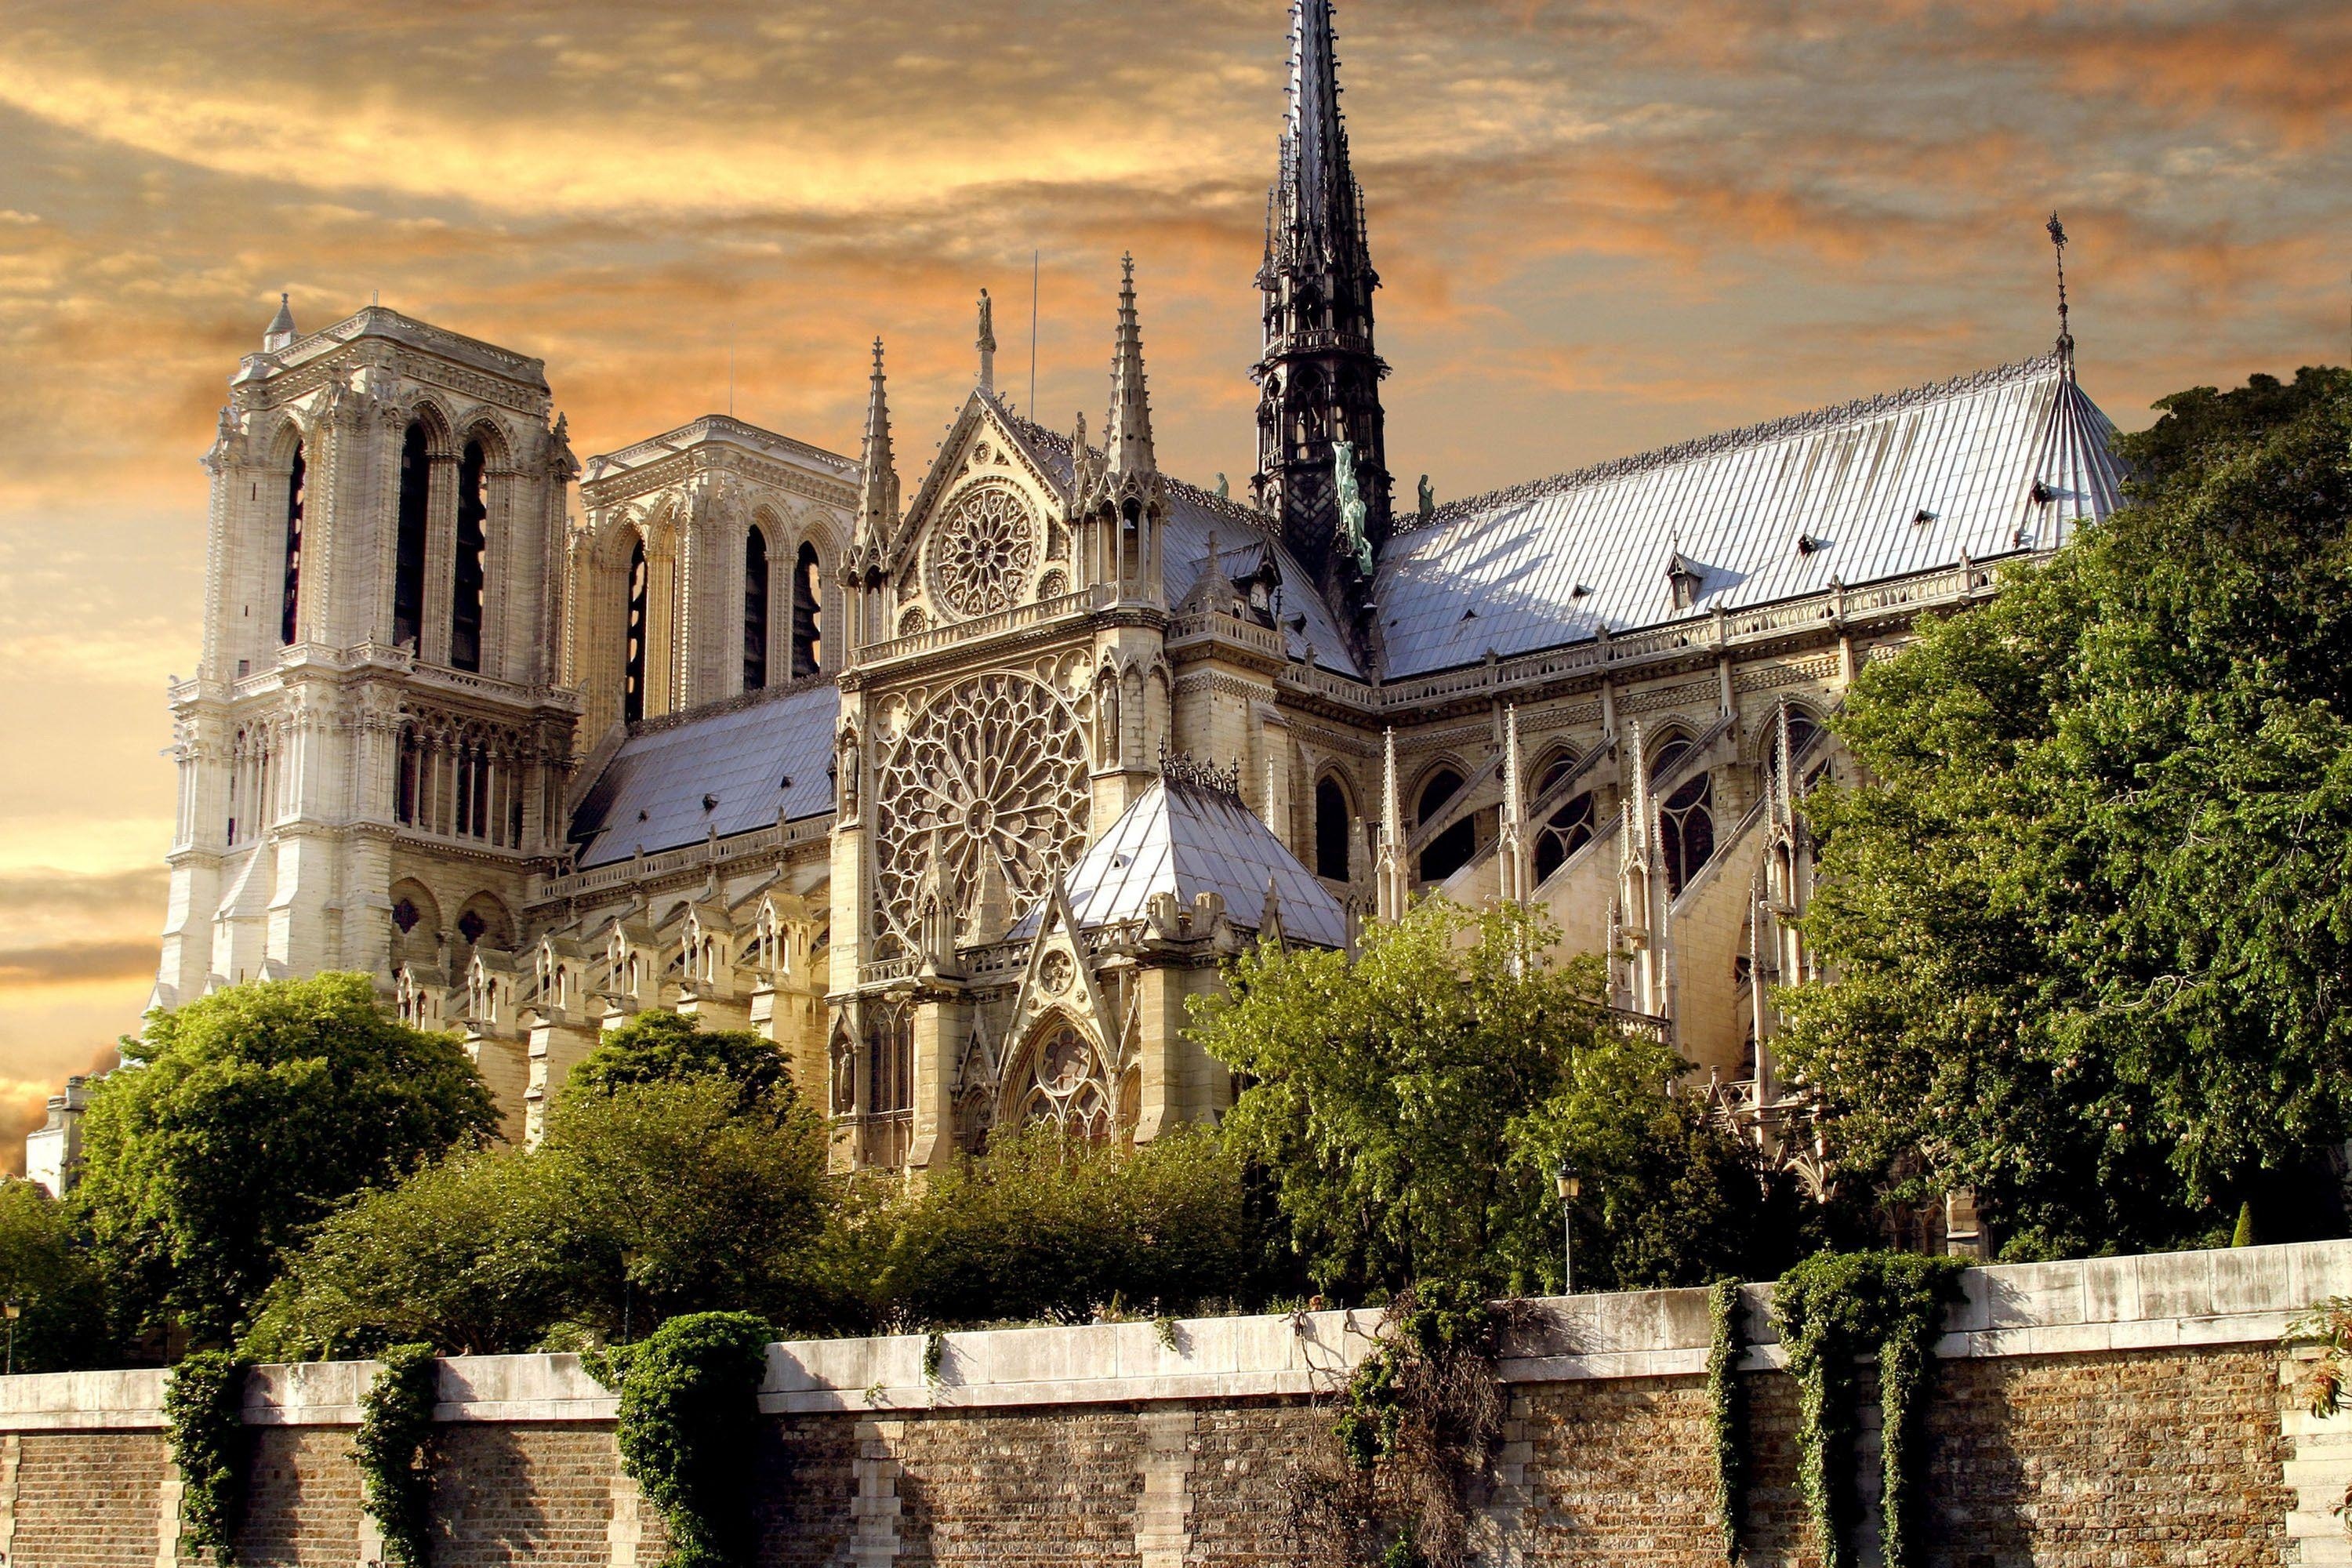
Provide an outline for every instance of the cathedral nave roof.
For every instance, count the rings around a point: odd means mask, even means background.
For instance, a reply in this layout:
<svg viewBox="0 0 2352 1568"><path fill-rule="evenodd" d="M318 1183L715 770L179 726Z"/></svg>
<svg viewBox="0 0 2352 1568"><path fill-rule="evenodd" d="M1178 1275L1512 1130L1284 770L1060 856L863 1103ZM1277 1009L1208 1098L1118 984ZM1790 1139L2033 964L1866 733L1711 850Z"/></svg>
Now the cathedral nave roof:
<svg viewBox="0 0 2352 1568"><path fill-rule="evenodd" d="M712 710L648 722L628 736L600 774L574 815L572 837L580 846L577 865L583 869L700 842L713 832L721 837L833 811L832 747L839 710L839 690L828 677Z"/></svg>
<svg viewBox="0 0 2352 1568"><path fill-rule="evenodd" d="M2079 388L2067 358L2054 354L1977 375L1781 419L1445 505L1428 524L1389 540L1375 584L1387 679L1408 677L1587 639L1603 624L1613 634L1716 610L1741 608L1942 567L2061 546L2080 522L2103 517L2117 505L2122 468L2108 448L2114 426ZM1668 567L1678 557L1696 575L1688 605L1677 608Z"/></svg>

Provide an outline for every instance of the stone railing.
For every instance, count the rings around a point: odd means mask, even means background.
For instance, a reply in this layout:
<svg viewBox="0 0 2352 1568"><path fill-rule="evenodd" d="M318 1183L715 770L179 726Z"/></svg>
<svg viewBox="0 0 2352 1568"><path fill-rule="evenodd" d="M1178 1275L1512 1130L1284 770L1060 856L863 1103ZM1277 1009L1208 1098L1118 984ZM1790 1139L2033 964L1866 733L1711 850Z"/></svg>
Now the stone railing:
<svg viewBox="0 0 2352 1568"><path fill-rule="evenodd" d="M588 869L535 879L526 894L526 904L536 904L625 887L646 879L767 855L811 842L829 839L835 816L829 812L779 825L771 825L715 840L707 840L650 855L633 857Z"/></svg>
<svg viewBox="0 0 2352 1568"><path fill-rule="evenodd" d="M952 647L966 647L975 641L1034 626L1070 615L1104 608L1113 602L1117 592L1111 584L1098 584L1054 598L1015 606L983 616L958 622L865 646L858 650L857 665L868 668Z"/></svg>

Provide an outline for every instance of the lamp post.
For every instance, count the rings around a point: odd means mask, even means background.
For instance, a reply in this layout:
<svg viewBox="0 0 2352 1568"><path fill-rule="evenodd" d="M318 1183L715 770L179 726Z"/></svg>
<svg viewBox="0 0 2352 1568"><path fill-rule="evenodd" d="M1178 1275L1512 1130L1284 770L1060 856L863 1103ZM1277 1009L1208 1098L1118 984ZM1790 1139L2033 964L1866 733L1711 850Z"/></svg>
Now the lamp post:
<svg viewBox="0 0 2352 1568"><path fill-rule="evenodd" d="M1563 1226L1563 1295L1573 1294L1572 1212L1575 1200L1581 1194L1581 1178L1572 1168L1563 1165L1556 1179L1556 1190L1562 1205Z"/></svg>
<svg viewBox="0 0 2352 1568"><path fill-rule="evenodd" d="M14 1341L16 1325L22 1312L22 1302L12 1296L5 1301L5 1307L0 1307L0 1312L4 1312L6 1325L6 1340L5 1361L6 1375L13 1376Z"/></svg>

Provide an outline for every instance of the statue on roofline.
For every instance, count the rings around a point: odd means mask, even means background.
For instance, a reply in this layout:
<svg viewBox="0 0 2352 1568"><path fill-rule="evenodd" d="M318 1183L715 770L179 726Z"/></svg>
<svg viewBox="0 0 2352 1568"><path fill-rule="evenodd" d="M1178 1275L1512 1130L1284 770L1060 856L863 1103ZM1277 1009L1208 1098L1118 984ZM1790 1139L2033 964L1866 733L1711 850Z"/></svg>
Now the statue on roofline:
<svg viewBox="0 0 2352 1568"><path fill-rule="evenodd" d="M1428 475L1424 473L1420 477L1418 489L1418 510L1420 518L1424 523L1433 517L1435 506L1433 488Z"/></svg>
<svg viewBox="0 0 2352 1568"><path fill-rule="evenodd" d="M1356 471L1354 444L1344 439L1333 443L1336 489L1343 540L1361 575L1370 578L1374 574L1373 549L1367 531L1368 507L1360 493Z"/></svg>

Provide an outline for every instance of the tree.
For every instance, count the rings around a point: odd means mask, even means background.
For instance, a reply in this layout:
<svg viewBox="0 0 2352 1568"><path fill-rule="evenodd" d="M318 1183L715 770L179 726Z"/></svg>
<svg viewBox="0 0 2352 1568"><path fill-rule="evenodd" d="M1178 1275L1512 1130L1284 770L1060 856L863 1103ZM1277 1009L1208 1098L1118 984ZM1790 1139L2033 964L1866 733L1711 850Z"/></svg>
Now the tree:
<svg viewBox="0 0 2352 1568"><path fill-rule="evenodd" d="M697 1018L665 1010L648 1010L609 1032L575 1068L564 1086L567 1096L575 1100L587 1094L607 1094L625 1086L715 1077L727 1079L741 1087L741 1108L746 1110L790 1088L786 1063L777 1045L754 1032L704 1030Z"/></svg>
<svg viewBox="0 0 2352 1568"><path fill-rule="evenodd" d="M2341 1222L2306 1201L2334 1184L2302 1180L2319 1144L2344 1137L2352 1098L2343 977L2352 971L2352 736L2343 710L2345 671L2352 667L2352 376L2307 369L2290 385L2262 376L2234 393L2199 388L2166 400L2157 426L2118 443L2136 470L2128 504L2045 565L2017 570L1991 605L1924 626L1913 647L1864 673L1834 726L1874 784L1817 792L1807 805L1823 850L1808 932L1836 983L1782 994L1792 1025L1779 1045L1785 1065L1820 1093L1841 1168L1913 1199L1967 1184L2020 1257L2220 1240L2248 1200L2279 1237Z"/></svg>
<svg viewBox="0 0 2352 1568"><path fill-rule="evenodd" d="M839 1248L845 1256L878 1255L881 1266L862 1288L878 1321L897 1316L941 1326L1043 1319L1078 1320L1116 1300L1133 1310L1176 1313L1255 1296L1263 1286L1269 1238L1245 1188L1243 1167L1208 1128L1176 1128L1140 1148L1090 1143L1042 1122L998 1131L982 1155L956 1161L920 1187L878 1205L847 1210L856 1237Z"/></svg>
<svg viewBox="0 0 2352 1568"><path fill-rule="evenodd" d="M1236 1149L1268 1171L1310 1273L1328 1289L1352 1297L1436 1279L1503 1294L1559 1285L1561 1215L1553 1181L1564 1159L1584 1178L1593 1282L1698 1282L1766 1241L1763 1190L1746 1154L1667 1088L1687 1068L1665 1046L1623 1032L1602 1005L1599 963L1589 957L1555 966L1544 958L1558 936L1539 917L1513 907L1478 915L1436 898L1415 906L1402 921L1368 926L1359 955L1261 946L1242 956L1232 973L1230 996L1200 1005L1194 1024L1204 1047L1249 1082L1224 1126ZM1703 1189L1724 1219L1679 1226L1660 1206L1691 1201Z"/></svg>
<svg viewBox="0 0 2352 1568"><path fill-rule="evenodd" d="M273 1293L248 1344L259 1357L363 1353L389 1343L422 1340L448 1352L520 1352L560 1329L604 1341L641 1334L673 1314L739 1309L805 1328L830 1324L833 1305L814 1294L806 1256L829 1212L824 1127L770 1062L775 1047L755 1036L701 1035L652 1014L614 1034L584 1060L560 1096L539 1150L466 1152L390 1190L370 1194L327 1223Z"/></svg>
<svg viewBox="0 0 2352 1568"><path fill-rule="evenodd" d="M16 1303L22 1313L14 1327L14 1367L19 1373L68 1370L89 1364L105 1349L104 1298L88 1258L77 1243L67 1210L36 1184L23 1180L0 1180L0 1300Z"/></svg>
<svg viewBox="0 0 2352 1568"><path fill-rule="evenodd" d="M94 1089L85 1128L85 1166L73 1200L103 1273L120 1290L133 1326L159 1330L175 1320L200 1341L221 1341L246 1318L290 1251L355 1192L393 1184L459 1143L488 1137L497 1126L490 1099L454 1037L422 1033L384 1014L365 974L326 973L309 980L241 984L149 1018L143 1037L122 1041L126 1065Z"/></svg>

